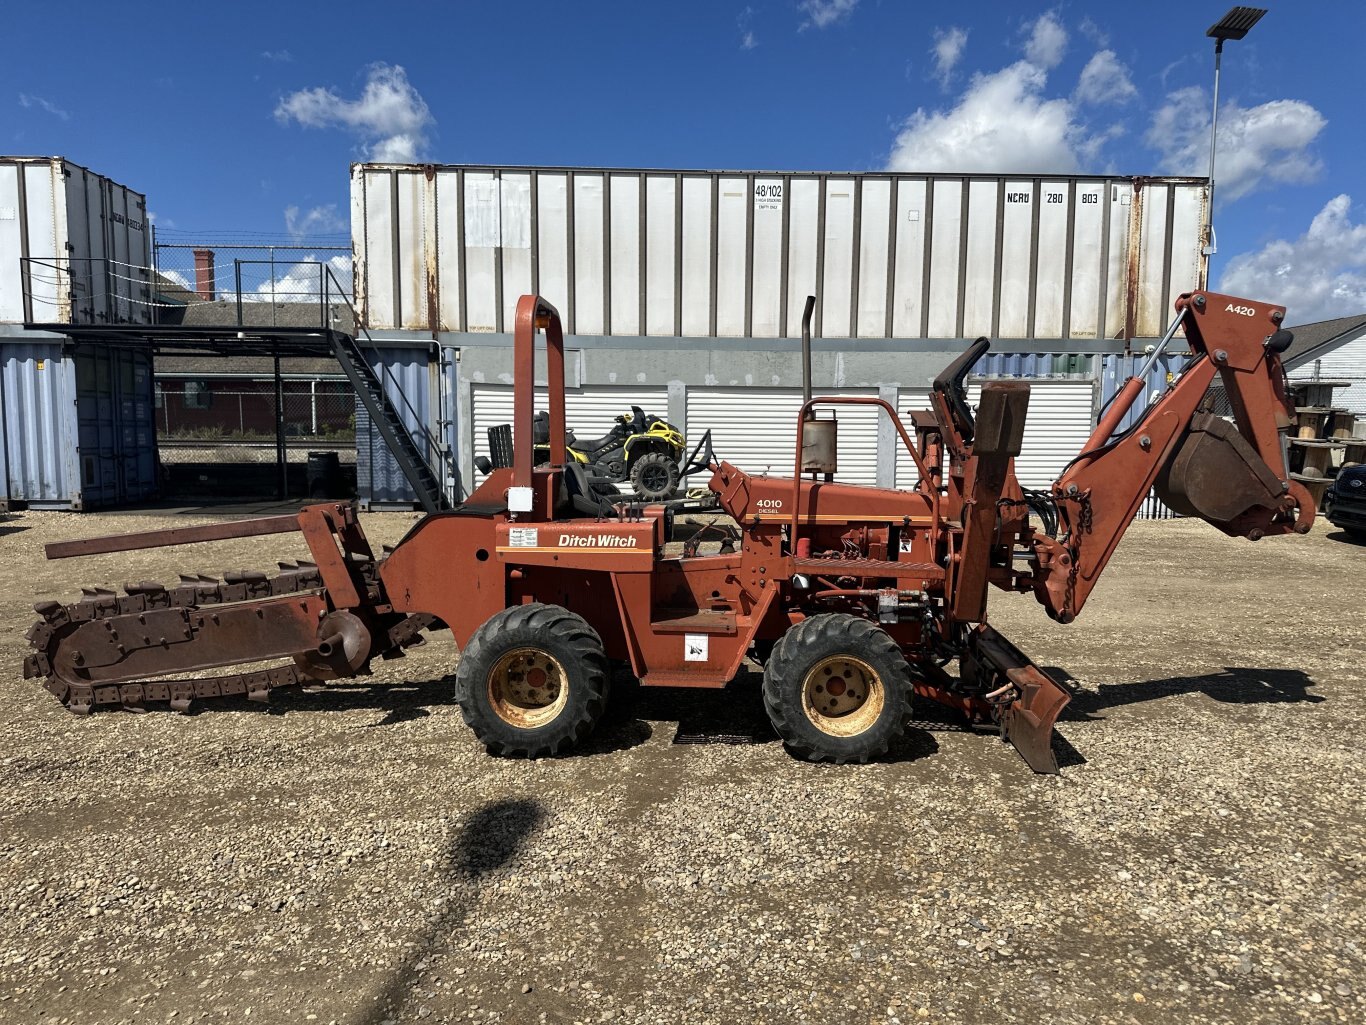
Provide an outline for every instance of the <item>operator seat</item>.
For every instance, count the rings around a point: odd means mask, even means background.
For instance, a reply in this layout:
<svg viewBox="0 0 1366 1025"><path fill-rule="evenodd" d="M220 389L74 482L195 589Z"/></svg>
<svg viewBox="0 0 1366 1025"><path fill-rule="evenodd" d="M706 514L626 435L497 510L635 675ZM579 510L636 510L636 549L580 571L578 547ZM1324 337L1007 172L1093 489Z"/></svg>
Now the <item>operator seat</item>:
<svg viewBox="0 0 1366 1025"><path fill-rule="evenodd" d="M616 509L608 498L593 491L586 472L581 464L571 459L562 466L562 480L569 507L575 515L597 517L617 517Z"/></svg>

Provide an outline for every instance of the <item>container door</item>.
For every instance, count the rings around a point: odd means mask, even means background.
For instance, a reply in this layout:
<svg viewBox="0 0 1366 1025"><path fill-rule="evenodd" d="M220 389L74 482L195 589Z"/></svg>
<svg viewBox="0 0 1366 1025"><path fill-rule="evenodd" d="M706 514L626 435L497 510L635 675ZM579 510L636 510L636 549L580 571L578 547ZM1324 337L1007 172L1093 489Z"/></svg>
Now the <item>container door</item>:
<svg viewBox="0 0 1366 1025"><path fill-rule="evenodd" d="M120 501L139 501L157 494L157 459L155 441L153 380L150 356L146 353L123 350L112 353L116 376L116 421L118 446L116 457L119 468Z"/></svg>
<svg viewBox="0 0 1366 1025"><path fill-rule="evenodd" d="M107 350L82 347L74 358L77 387L78 449L80 468L82 503L85 508L110 505L118 501L121 495L117 414L117 404L114 394L114 362Z"/></svg>
<svg viewBox="0 0 1366 1025"><path fill-rule="evenodd" d="M384 382L389 396L405 426L434 467L440 463L434 451L437 439L431 405L430 351L426 348L386 348L371 353L372 367ZM410 505L416 501L416 496L381 434L371 421L363 404L356 399L357 489L362 502L380 505L389 504Z"/></svg>
<svg viewBox="0 0 1366 1025"><path fill-rule="evenodd" d="M0 413L4 418L5 451L0 459L6 477L0 499L29 503L37 507L80 508L80 493L76 476L72 433L75 428L72 360L63 356L61 344L45 343L8 343L0 346Z"/></svg>

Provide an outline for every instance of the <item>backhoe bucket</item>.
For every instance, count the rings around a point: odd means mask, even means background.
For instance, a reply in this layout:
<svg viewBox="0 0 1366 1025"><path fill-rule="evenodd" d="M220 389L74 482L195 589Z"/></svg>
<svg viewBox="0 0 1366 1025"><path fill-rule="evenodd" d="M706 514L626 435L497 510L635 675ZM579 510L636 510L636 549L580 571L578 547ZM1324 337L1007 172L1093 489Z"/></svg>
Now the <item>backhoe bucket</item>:
<svg viewBox="0 0 1366 1025"><path fill-rule="evenodd" d="M1052 747L1053 728L1058 717L1072 696L990 626L981 623L969 637L969 649L978 674L987 674L996 685L988 698L997 709L996 716L1003 740L1009 742L1037 774L1058 774L1059 768Z"/></svg>
<svg viewBox="0 0 1366 1025"><path fill-rule="evenodd" d="M1260 509L1275 510L1282 504L1286 488L1257 452L1230 422L1209 413L1193 416L1189 429L1180 439L1154 484L1157 495L1167 506L1180 514L1198 517L1225 528L1247 513Z"/></svg>

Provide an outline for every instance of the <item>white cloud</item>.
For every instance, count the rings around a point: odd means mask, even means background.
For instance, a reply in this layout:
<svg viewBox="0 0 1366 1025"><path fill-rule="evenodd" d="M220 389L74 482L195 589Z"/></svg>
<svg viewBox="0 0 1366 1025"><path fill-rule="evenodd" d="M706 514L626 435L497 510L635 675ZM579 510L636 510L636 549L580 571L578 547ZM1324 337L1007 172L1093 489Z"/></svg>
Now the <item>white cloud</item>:
<svg viewBox="0 0 1366 1025"><path fill-rule="evenodd" d="M1246 109L1231 101L1220 109L1215 175L1217 199L1234 200L1267 183L1302 183L1315 180L1323 165L1309 149L1328 122L1310 103L1283 98ZM1155 114L1145 140L1161 154L1163 170L1170 174L1203 176L1208 170L1209 122L1209 96L1202 87L1189 87L1169 94L1165 103Z"/></svg>
<svg viewBox="0 0 1366 1025"><path fill-rule="evenodd" d="M352 257L348 254L335 254L323 260L315 253L309 253L294 264L280 263L273 268L263 264L243 265L241 302L317 303L325 291L331 302L340 302L339 289L350 299L353 286L352 273ZM238 299L234 283L229 279L226 288L219 287L218 300L234 302ZM217 271L220 284L225 279L221 266ZM177 275L174 280L183 281L183 275ZM329 279L325 270L330 268L332 275Z"/></svg>
<svg viewBox="0 0 1366 1025"><path fill-rule="evenodd" d="M1025 44L1024 52L1027 60L1032 64L1044 70L1050 70L1060 63L1067 47L1068 34L1058 18L1056 12L1048 11L1038 17L1031 25L1027 26L1030 35Z"/></svg>
<svg viewBox="0 0 1366 1025"><path fill-rule="evenodd" d="M968 36L968 31L955 26L947 30L936 29L934 36L935 41L931 51L935 60L934 76L938 79L942 88L947 88L949 80L964 52Z"/></svg>
<svg viewBox="0 0 1366 1025"><path fill-rule="evenodd" d="M1080 76L1076 92L1078 102L1092 104L1121 103L1136 97L1137 91L1131 79L1128 68L1118 58L1113 50L1105 49L1094 54L1085 66Z"/></svg>
<svg viewBox="0 0 1366 1025"><path fill-rule="evenodd" d="M850 17L859 0L800 0L796 7L807 17L800 26L799 31L812 27L823 29Z"/></svg>
<svg viewBox="0 0 1366 1025"><path fill-rule="evenodd" d="M426 132L435 122L425 101L408 80L405 71L401 66L378 63L367 68L365 84L359 99L344 99L329 88L318 87L298 91L283 98L276 107L275 117L283 123L295 122L305 127L339 127L352 131L365 146L369 159L381 162L413 162L420 158L426 146Z"/></svg>
<svg viewBox="0 0 1366 1025"><path fill-rule="evenodd" d="M336 204L327 204L314 207L301 213L299 207L292 205L285 208L284 217L287 231L290 236L296 239L311 235L334 233L346 230L348 224L339 216Z"/></svg>
<svg viewBox="0 0 1366 1025"><path fill-rule="evenodd" d="M1092 41L1096 46L1104 48L1109 46L1109 35L1088 16L1084 16L1078 27L1082 34Z"/></svg>
<svg viewBox="0 0 1366 1025"><path fill-rule="evenodd" d="M1257 251L1233 257L1220 278L1219 289L1223 292L1285 305L1289 323L1303 323L1366 312L1366 223L1353 223L1350 217L1351 198L1344 194L1331 199L1313 219L1307 231L1294 241L1276 240Z"/></svg>
<svg viewBox="0 0 1366 1025"><path fill-rule="evenodd" d="M1047 99L1044 94L1047 76L1040 67L1028 61L1020 61L994 73L975 76L956 106L948 110L931 112L919 109L909 118L895 140L888 165L890 170L1007 173L1066 173L1078 170L1083 156L1092 157L1105 137L1092 137L1074 118L1074 106L1065 98Z"/></svg>
<svg viewBox="0 0 1366 1025"><path fill-rule="evenodd" d="M20 106L27 109L37 108L63 121L67 121L71 118L68 112L45 98L31 94L19 93L18 100Z"/></svg>
<svg viewBox="0 0 1366 1025"><path fill-rule="evenodd" d="M751 6L746 6L737 18L737 26L741 34L741 48L745 50L753 50L758 44L757 38L751 27L755 12Z"/></svg>
<svg viewBox="0 0 1366 1025"><path fill-rule="evenodd" d="M288 63L293 61L293 54L287 49L283 49L272 51L269 50L261 52L260 56L266 60L277 63Z"/></svg>
<svg viewBox="0 0 1366 1025"><path fill-rule="evenodd" d="M178 271L171 269L162 269L157 272L161 277L188 291L194 291L195 287L189 280L186 275Z"/></svg>

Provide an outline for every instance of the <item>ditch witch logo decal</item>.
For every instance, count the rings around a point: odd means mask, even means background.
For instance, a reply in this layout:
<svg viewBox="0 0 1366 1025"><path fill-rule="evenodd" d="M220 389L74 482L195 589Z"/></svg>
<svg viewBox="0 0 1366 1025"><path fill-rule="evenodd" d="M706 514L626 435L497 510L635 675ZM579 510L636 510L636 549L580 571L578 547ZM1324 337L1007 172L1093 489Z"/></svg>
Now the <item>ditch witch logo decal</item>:
<svg viewBox="0 0 1366 1025"><path fill-rule="evenodd" d="M562 548L598 550L609 549L638 549L637 537L612 534L576 534L566 533L550 534L543 543L549 547L542 547L541 532L538 528L514 527L509 530L508 540L510 548L531 549L545 551Z"/></svg>
<svg viewBox="0 0 1366 1025"><path fill-rule="evenodd" d="M560 534L558 541L559 547L602 547L635 548L638 540L632 536L623 536L611 534L587 535Z"/></svg>

